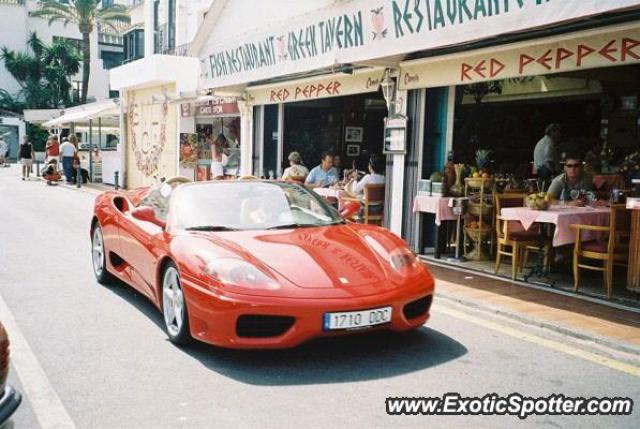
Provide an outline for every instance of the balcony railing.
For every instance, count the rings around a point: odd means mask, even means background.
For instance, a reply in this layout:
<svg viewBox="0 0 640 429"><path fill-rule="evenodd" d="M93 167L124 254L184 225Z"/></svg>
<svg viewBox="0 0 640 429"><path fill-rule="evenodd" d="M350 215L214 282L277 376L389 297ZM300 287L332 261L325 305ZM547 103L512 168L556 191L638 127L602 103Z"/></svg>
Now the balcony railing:
<svg viewBox="0 0 640 429"><path fill-rule="evenodd" d="M175 38L170 39L169 34L169 28L167 24L163 24L158 27L155 33L154 42L154 52L157 54L181 56L188 56L190 44L186 44L175 46Z"/></svg>
<svg viewBox="0 0 640 429"><path fill-rule="evenodd" d="M24 5L25 1L23 0L0 0L0 4L19 5Z"/></svg>

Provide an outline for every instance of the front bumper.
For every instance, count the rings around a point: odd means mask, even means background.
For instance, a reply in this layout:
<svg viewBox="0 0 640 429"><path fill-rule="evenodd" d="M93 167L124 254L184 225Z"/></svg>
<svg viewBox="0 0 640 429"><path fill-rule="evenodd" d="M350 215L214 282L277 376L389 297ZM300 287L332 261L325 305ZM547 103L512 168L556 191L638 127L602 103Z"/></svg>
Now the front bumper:
<svg viewBox="0 0 640 429"><path fill-rule="evenodd" d="M2 428L8 421L20 404L22 399L20 393L16 391L12 386L6 385L3 392L0 398L0 428Z"/></svg>
<svg viewBox="0 0 640 429"><path fill-rule="evenodd" d="M429 312L434 290L433 284L417 284L381 294L343 299L330 298L322 299L279 298L250 296L226 293L214 296L209 292L183 278L182 285L187 297L191 333L194 338L204 342L228 348L245 349L254 349L261 348L270 349L294 347L302 343L315 338L357 334L379 330L406 331L422 326L429 319ZM324 313L331 312L356 311L376 308L389 306L393 308L391 323L351 330L324 331L323 326ZM286 316L295 318L295 322L284 334L265 338L238 336L236 322L243 315ZM406 305L419 299L429 297L429 306L424 313L412 318L406 318L403 311Z"/></svg>

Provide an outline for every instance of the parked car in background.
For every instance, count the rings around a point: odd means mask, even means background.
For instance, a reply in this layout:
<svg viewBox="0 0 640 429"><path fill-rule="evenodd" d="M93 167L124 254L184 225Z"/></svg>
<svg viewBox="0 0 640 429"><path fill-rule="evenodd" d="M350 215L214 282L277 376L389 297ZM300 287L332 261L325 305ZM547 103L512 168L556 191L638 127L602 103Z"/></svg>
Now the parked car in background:
<svg viewBox="0 0 640 429"><path fill-rule="evenodd" d="M21 395L11 386L6 384L10 366L9 353L10 355L9 344L10 346L8 335L1 322L0 323L0 428L8 428L10 423L10 418L21 403Z"/></svg>

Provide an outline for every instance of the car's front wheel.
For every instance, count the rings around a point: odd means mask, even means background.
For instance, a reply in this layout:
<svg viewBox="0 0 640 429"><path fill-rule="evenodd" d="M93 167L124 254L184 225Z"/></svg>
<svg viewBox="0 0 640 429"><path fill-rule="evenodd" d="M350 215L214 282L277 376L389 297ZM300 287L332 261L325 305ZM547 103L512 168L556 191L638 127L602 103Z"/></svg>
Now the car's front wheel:
<svg viewBox="0 0 640 429"><path fill-rule="evenodd" d="M175 264L169 263L164 271L162 287L162 307L164 318L166 331L170 340L174 343L182 345L187 343L191 338L189 329L188 316L186 302L181 286L180 277Z"/></svg>
<svg viewBox="0 0 640 429"><path fill-rule="evenodd" d="M106 249L104 243L104 239L101 227L97 224L94 229L92 235L92 265L94 274L98 282L105 285L109 283L113 280L113 276L107 271L106 264Z"/></svg>

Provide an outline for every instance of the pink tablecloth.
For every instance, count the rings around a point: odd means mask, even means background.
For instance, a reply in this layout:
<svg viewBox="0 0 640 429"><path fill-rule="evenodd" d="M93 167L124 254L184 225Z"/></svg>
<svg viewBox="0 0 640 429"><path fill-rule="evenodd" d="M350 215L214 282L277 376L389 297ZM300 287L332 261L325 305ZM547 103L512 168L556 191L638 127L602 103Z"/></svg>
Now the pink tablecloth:
<svg viewBox="0 0 640 429"><path fill-rule="evenodd" d="M342 189L332 188L314 188L313 191L322 197L327 198L332 197L337 199L339 206L339 210L342 210L343 206L342 198L349 195Z"/></svg>
<svg viewBox="0 0 640 429"><path fill-rule="evenodd" d="M435 221L436 225L440 225L442 221L457 220L457 216L453 212L451 207L449 207L449 201L452 199L447 197L427 196L419 195L414 198L413 212L422 212L435 214Z"/></svg>
<svg viewBox="0 0 640 429"><path fill-rule="evenodd" d="M553 240L553 246L556 247L574 243L576 232L568 225L575 224L580 224L604 226L609 224L609 208L596 208L586 207L582 208L574 207L570 207L552 206L549 210L540 211L530 209L526 207L504 208L500 211L503 219L511 221L519 221L527 231L535 222L553 224L556 226ZM599 234L591 232L583 232L583 239L587 240L597 238Z"/></svg>

